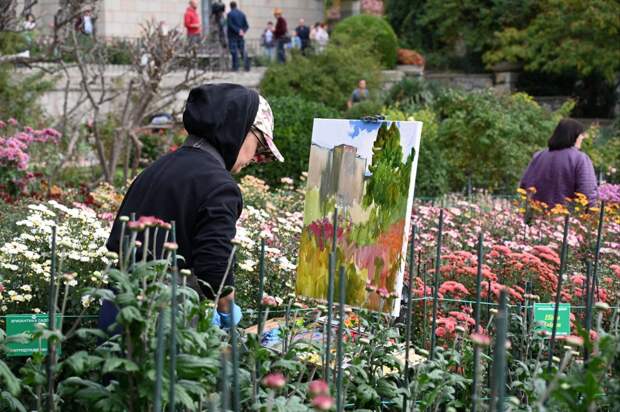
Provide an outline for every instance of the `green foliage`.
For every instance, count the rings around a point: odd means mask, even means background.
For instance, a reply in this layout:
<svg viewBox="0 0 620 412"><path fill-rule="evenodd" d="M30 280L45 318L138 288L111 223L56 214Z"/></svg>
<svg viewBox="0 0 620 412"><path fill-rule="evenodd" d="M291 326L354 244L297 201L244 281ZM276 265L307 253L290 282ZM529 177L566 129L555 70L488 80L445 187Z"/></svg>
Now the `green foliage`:
<svg viewBox="0 0 620 412"><path fill-rule="evenodd" d="M272 65L267 71L261 83L260 88L263 94L269 97L298 96L310 101L319 102L337 110L342 110L346 107L346 103L360 79L365 79L371 92L380 86L380 70L375 58L360 46L339 47L331 45L326 48L325 52L307 57L295 54L289 62L283 65Z"/></svg>
<svg viewBox="0 0 620 412"><path fill-rule="evenodd" d="M485 63L490 64L502 61L524 61L526 69L554 73L577 72L582 78L598 72L610 82L615 81L620 65L620 4L615 0L596 0L585 2L578 0L545 0L537 3L540 11L524 28L507 24L497 36L498 46L485 54Z"/></svg>
<svg viewBox="0 0 620 412"><path fill-rule="evenodd" d="M415 191L416 197L423 197L430 196L435 197L449 192L450 188L449 177L449 165L446 157L442 156L441 149L438 140L438 129L439 125L436 114L430 109L425 108L407 114L396 109L390 109L383 112L388 120L417 120L423 123L418 160Z"/></svg>
<svg viewBox="0 0 620 412"><path fill-rule="evenodd" d="M383 108L383 104L378 100L371 99L373 100L365 100L361 102L354 104L351 108L346 111L342 117L349 119L359 119L365 116L371 116L375 115L380 114Z"/></svg>
<svg viewBox="0 0 620 412"><path fill-rule="evenodd" d="M256 164L247 168L245 174L253 175L265 180L271 185L278 185L281 178L286 177L297 179L308 169L308 163L311 140L312 127L314 118L336 118L340 116L336 110L321 103L306 100L298 96L268 98L274 114L275 126L275 142L285 159L285 163Z"/></svg>
<svg viewBox="0 0 620 412"><path fill-rule="evenodd" d="M388 99L395 107L401 107L405 112L387 111L388 117L405 118L410 117L424 119L417 177L417 194L422 196L439 194L463 190L470 178L474 187L482 187L494 192L511 193L519 180L533 153L543 147L560 117L567 115L572 107L572 101L555 113L550 113L541 107L530 97L524 94L498 96L489 91L470 93L454 89L444 89L417 81L408 80L397 85L390 91Z"/></svg>
<svg viewBox="0 0 620 412"><path fill-rule="evenodd" d="M45 79L42 73L29 76L23 79L19 79L16 74L9 65L0 64L0 102L10 102L10 104L0 104L0 119L5 120L11 118L15 118L22 124L28 124L36 127L42 123L43 113L40 106L37 102L40 96L52 87L53 83Z"/></svg>
<svg viewBox="0 0 620 412"><path fill-rule="evenodd" d="M394 31L388 22L383 18L370 15L357 15L345 19L336 25L332 33L331 40L344 47L350 47L353 45L358 45L368 48L371 52L379 57L382 65L387 68L391 68L395 66L397 62L397 56L398 40Z"/></svg>

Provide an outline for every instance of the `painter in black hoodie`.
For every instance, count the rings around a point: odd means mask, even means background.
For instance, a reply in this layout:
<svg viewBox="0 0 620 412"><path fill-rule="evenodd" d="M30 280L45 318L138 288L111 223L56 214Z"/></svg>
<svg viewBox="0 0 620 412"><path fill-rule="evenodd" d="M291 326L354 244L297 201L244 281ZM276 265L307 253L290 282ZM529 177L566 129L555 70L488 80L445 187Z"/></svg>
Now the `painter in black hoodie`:
<svg viewBox="0 0 620 412"><path fill-rule="evenodd" d="M153 216L168 222L175 221L178 252L184 259L180 266L191 269L197 278L209 284L212 288L200 287L207 298L213 298L212 290L217 291L224 277L236 230L236 222L242 211L242 197L238 186L231 174L237 173L244 167L253 162L266 162L274 159L284 161L273 141L273 115L267 101L255 91L233 84L208 84L190 90L183 117L184 126L189 135L183 146L159 159L146 169L134 180L124 198L107 243L108 250L119 252L121 216ZM227 302L223 299L217 306L223 311L227 311ZM114 311L110 311L107 322L109 326L115 317ZM233 277L230 273L225 284L233 285ZM163 239L159 239L158 251L163 247Z"/></svg>

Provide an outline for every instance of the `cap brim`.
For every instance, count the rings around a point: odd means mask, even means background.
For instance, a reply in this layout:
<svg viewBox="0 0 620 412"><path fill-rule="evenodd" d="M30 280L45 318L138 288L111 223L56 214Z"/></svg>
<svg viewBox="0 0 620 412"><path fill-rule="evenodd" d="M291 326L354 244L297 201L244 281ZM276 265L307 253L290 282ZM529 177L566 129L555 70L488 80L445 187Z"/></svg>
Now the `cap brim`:
<svg viewBox="0 0 620 412"><path fill-rule="evenodd" d="M271 138L267 136L265 136L265 142L269 148L276 160L280 162L284 162L284 158L275 144Z"/></svg>

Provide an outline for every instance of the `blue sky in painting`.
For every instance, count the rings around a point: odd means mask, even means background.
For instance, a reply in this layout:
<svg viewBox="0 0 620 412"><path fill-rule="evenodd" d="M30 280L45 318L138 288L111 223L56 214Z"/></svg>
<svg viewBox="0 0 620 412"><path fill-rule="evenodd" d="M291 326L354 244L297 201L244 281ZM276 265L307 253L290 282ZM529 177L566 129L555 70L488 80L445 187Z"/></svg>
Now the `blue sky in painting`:
<svg viewBox="0 0 620 412"><path fill-rule="evenodd" d="M372 147L377 135L381 123L377 123L363 122L359 120L325 119L315 119L313 127L312 144L318 145L322 147L330 149L336 146L343 144L351 145L356 147L358 156L362 157L368 160L367 164L370 165L372 158ZM405 160L414 147L419 147L419 143L416 138L420 134L418 129L423 125L419 122L403 121L396 123L400 130L401 140L401 144L403 147L403 160ZM388 126L393 122L387 121Z"/></svg>

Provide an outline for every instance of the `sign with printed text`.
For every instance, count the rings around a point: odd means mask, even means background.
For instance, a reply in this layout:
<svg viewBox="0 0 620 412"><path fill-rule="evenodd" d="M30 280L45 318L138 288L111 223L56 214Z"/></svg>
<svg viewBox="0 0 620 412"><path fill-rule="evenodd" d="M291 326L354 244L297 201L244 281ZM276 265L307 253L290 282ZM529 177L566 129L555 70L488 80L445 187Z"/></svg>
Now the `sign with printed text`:
<svg viewBox="0 0 620 412"><path fill-rule="evenodd" d="M42 324L47 327L49 319L48 314L14 314L6 316L6 333L9 337L24 333L31 334L37 331L37 325ZM41 352L45 355L48 349L48 343L46 339L34 339L25 343L10 343L7 345L8 349L7 355L13 357L26 356L30 356L34 353ZM60 328L61 316L56 314L56 326ZM57 351L61 352L59 346Z"/></svg>
<svg viewBox="0 0 620 412"><path fill-rule="evenodd" d="M555 303L534 303L534 321L536 325L536 330L539 331L543 330L547 332L544 338L550 338L552 334L554 315L555 307ZM556 336L566 336L570 335L570 304L561 303L558 307L558 316L556 326Z"/></svg>

